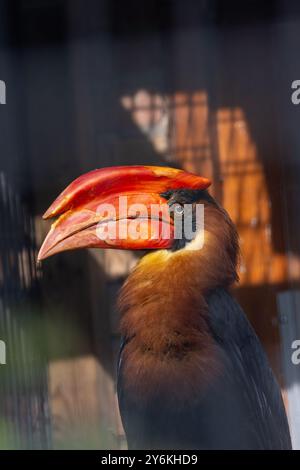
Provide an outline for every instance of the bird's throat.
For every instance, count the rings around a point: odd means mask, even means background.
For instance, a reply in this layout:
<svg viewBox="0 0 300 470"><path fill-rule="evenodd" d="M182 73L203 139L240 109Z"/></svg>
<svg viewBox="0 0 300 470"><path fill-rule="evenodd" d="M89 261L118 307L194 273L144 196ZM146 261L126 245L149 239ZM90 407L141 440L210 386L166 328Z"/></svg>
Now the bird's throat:
<svg viewBox="0 0 300 470"><path fill-rule="evenodd" d="M119 304L122 315L121 320L121 333L127 337L133 337L145 348L154 354L163 355L168 353L168 346L178 344L179 339L186 343L188 337L194 329L203 331L205 324L203 320L205 316L205 303L201 288L201 265L196 266L195 254L172 253L166 250L146 255L127 280L122 289Z"/></svg>

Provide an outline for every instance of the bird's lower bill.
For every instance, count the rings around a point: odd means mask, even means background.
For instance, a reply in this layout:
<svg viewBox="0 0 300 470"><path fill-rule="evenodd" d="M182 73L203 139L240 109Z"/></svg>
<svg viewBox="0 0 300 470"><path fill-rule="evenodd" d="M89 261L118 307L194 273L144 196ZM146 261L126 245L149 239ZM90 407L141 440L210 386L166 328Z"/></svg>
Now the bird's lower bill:
<svg viewBox="0 0 300 470"><path fill-rule="evenodd" d="M82 248L108 248L136 250L157 249L169 248L172 244L173 226L162 220L155 220L139 218L129 219L110 220L106 222L99 222L81 229L70 234L57 230L54 225L51 229L41 248L38 256L38 260L42 260L60 252Z"/></svg>
<svg viewBox="0 0 300 470"><path fill-rule="evenodd" d="M124 201L124 195L107 199L96 207L89 206L81 207L75 210L71 209L59 217L52 226L39 252L38 259L42 260L60 252L82 248L108 248L137 250L170 248L173 242L174 232L173 221L169 214L166 202L160 196L152 195L138 194L126 196L126 200L129 204L126 208L126 214L122 215L119 202L120 198Z"/></svg>

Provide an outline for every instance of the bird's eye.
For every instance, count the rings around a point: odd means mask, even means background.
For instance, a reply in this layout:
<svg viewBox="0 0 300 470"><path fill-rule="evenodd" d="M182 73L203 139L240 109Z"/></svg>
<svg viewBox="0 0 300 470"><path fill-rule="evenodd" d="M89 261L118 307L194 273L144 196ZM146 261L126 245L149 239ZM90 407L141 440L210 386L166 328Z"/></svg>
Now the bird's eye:
<svg viewBox="0 0 300 470"><path fill-rule="evenodd" d="M180 204L178 203L173 206L174 210L174 213L178 215L182 215L184 212L184 207Z"/></svg>

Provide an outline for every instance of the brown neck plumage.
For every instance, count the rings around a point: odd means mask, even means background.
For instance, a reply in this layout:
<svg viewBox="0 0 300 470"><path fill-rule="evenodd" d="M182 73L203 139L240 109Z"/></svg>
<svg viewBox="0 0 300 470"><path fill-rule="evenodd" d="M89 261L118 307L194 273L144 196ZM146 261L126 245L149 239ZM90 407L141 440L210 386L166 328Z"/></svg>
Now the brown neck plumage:
<svg viewBox="0 0 300 470"><path fill-rule="evenodd" d="M146 387L147 395L166 392L177 385L178 380L182 379L183 369L185 377L195 377L196 372L202 376L201 370L208 369L214 374L218 366L217 361L214 365L214 344L209 330L207 305L205 298L210 291L220 286L227 287L237 279L236 268L238 248L238 242L236 230L226 212L215 204L205 203L205 234L204 245L201 250L182 249L175 252L165 250L151 253L143 258L128 278L121 291L119 299L119 307L121 315L121 334L130 340L125 351L125 364L129 387L133 384ZM190 399L191 387L186 387ZM180 396L182 400L183 395L182 384ZM206 379L209 379L209 374L205 373Z"/></svg>

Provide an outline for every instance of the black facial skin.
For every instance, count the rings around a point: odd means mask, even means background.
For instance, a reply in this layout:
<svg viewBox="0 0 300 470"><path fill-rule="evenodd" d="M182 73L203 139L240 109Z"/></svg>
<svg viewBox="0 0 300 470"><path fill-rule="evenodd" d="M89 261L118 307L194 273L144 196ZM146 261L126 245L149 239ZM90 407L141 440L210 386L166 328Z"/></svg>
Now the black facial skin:
<svg viewBox="0 0 300 470"><path fill-rule="evenodd" d="M184 189L180 189L167 191L160 195L166 199L167 199L169 207L173 207L177 204L184 206L184 204L193 204L192 227L194 232L196 228L196 217L195 215L196 203L206 203L210 204L217 205L215 201L209 194L206 190L189 190L182 188ZM176 251L185 247L185 245L191 241L186 239L183 232L181 239L175 239L172 246L171 251ZM184 212L182 215L176 215L176 218L184 216ZM172 210L171 215L174 220L174 214Z"/></svg>

